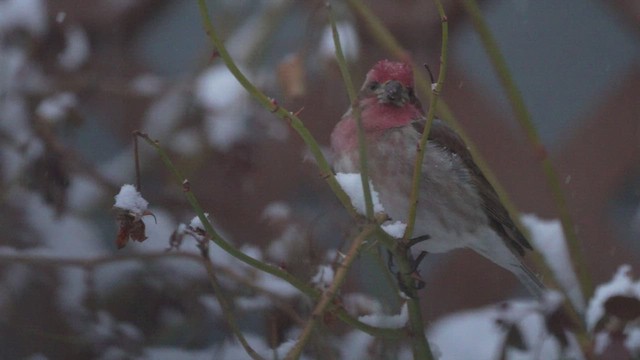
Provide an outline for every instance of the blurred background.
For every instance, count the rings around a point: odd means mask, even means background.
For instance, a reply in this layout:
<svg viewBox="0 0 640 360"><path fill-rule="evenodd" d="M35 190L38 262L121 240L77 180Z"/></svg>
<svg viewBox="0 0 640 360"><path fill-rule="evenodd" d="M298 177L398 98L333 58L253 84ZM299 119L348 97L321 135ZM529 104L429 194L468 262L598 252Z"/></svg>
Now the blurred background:
<svg viewBox="0 0 640 360"><path fill-rule="evenodd" d="M330 253L346 244L353 224L322 179L304 144L290 127L252 100L229 74L207 39L196 2L177 0L0 0L0 176L2 183L0 215L0 358L125 358L149 355L152 347L207 349L230 337L203 269L192 261L173 259L77 264L73 266L29 261L29 256L82 259L164 252L175 229L194 216L178 185L149 146L140 144L142 192L156 218L145 217L148 239L117 251L113 197L124 183L135 183L132 131L140 129L159 141L183 172L216 226L230 241L307 280ZM640 4L634 0L516 1L480 1L481 9L498 42L560 176L593 282L608 280L621 263L640 265ZM324 1L218 1L207 1L216 28L234 58L253 83L287 109L296 112L321 145L328 146L330 131L350 104L333 53ZM455 116L482 153L520 211L551 220L558 215L540 166L518 125L481 44L459 2L445 0L450 32L450 59L443 97ZM469 251L426 257L421 273L426 283L423 302L427 323L454 312L525 294L512 275ZM364 1L406 49L416 64L427 64L437 73L441 38L440 21L432 1ZM389 56L347 2L333 1L354 82L359 85L370 65ZM242 327L265 338L266 346L277 346L296 323L281 308L256 304L240 310ZM395 300L379 286L380 274L369 257L357 262L345 290L361 292L392 310ZM224 284L233 298L254 295L253 291L229 280ZM289 304L305 319L309 304L295 296ZM181 251L196 251L194 241L185 241Z"/></svg>

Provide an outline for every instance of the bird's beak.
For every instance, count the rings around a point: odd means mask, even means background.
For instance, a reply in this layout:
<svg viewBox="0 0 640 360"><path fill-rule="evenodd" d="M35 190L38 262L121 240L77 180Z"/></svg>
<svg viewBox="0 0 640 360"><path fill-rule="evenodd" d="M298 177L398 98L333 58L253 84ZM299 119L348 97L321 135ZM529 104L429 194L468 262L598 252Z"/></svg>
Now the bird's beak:
<svg viewBox="0 0 640 360"><path fill-rule="evenodd" d="M403 85L399 82L395 80L390 80L383 84L381 92L378 97L380 102L393 104L397 106L403 106L408 99L408 95L406 90Z"/></svg>

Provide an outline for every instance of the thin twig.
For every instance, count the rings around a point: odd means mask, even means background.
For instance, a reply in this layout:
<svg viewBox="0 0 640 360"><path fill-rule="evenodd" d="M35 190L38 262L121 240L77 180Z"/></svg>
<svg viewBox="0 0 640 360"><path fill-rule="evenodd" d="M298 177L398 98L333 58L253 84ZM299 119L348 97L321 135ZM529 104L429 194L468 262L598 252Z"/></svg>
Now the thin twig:
<svg viewBox="0 0 640 360"><path fill-rule="evenodd" d="M593 291L590 276L584 258L582 249L576 235L572 219L568 209L564 193L553 164L547 154L527 108L522 95L514 81L505 59L500 50L475 0L464 0L462 4L469 15L497 74L500 81L506 92L513 111L526 134L533 151L537 154L551 190L569 248L572 260L572 265L580 281L582 296L590 296Z"/></svg>
<svg viewBox="0 0 640 360"><path fill-rule="evenodd" d="M408 249L399 247L395 239L389 239L388 234L379 234L387 240L382 242L393 252L400 268L400 281L404 284L404 288L411 292L408 306L410 321L409 338L410 336L414 358L419 359L432 359L433 357L424 333L424 326L419 301L411 278L412 266ZM361 172L363 172L363 188L366 174L366 157L363 162L363 156L366 156L366 149L363 142L364 139L358 104L356 103L355 92L343 58L341 58L341 51L335 28L335 22L331 10L330 17L336 45L336 52L341 70L343 74L352 105L352 111L358 110L355 114L358 128L359 152L361 163ZM387 39L387 43L391 44L393 39L384 26L377 26L380 24L374 24L373 29L380 37ZM426 143L428 130L435 114L436 104L434 95L424 135L424 143ZM419 183L422 159L424 155L422 151L422 156L418 155L416 161L420 165L414 176L414 182ZM443 48L446 48L447 39L446 22L442 21L444 25L443 36ZM418 186L415 186L415 190L412 194L415 203L417 204ZM411 227L415 222L415 207L413 207L412 214ZM439 82L440 88L444 79L444 68L441 64L441 74L443 80ZM391 45L395 51L401 52L401 47ZM406 62L408 56L404 52L401 56ZM446 62L446 51L443 56ZM367 214L370 218L369 208Z"/></svg>
<svg viewBox="0 0 640 360"><path fill-rule="evenodd" d="M378 242L375 244L375 248L371 254L374 260L377 265L382 271L382 275L389 288L393 290L395 294L395 299L399 302L404 301L400 295L398 291L398 285L397 281L393 276L390 270L388 262L383 257L383 253L382 251L383 245Z"/></svg>
<svg viewBox="0 0 640 360"><path fill-rule="evenodd" d="M589 297L593 292L593 287L581 246L578 240L562 187L553 164L546 151L532 120L523 98L511 75L506 62L475 0L465 0L461 3L469 15L497 74L500 81L506 92L513 111L526 134L530 145L539 159L552 193L566 240L568 245L571 259L570 263L577 275L582 297ZM578 326L576 333L578 340L585 354L588 354L591 346L589 338L581 312L572 301L565 301L564 307L569 315ZM558 287L569 297L567 291L562 287Z"/></svg>
<svg viewBox="0 0 640 360"><path fill-rule="evenodd" d="M183 192L187 200L202 223L207 233L215 244L231 255L243 262L259 270L270 274L290 283L293 286L312 299L317 300L321 294L318 290L310 286L305 282L297 278L293 275L279 268L269 264L264 263L245 254L223 239L215 230L205 215L203 210L197 199L193 193L190 186L183 186ZM394 338L400 336L397 332L371 326L363 323L354 318L341 308L332 308L335 312L336 316L344 322L374 336L378 336ZM183 185L186 181L180 172L174 165L166 152L157 142L153 140L146 134L139 132L135 132L139 136L154 148L165 165L173 175L175 179Z"/></svg>
<svg viewBox="0 0 640 360"><path fill-rule="evenodd" d="M338 183L328 162L324 156L319 145L300 119L296 114L289 111L277 103L277 101L267 96L253 85L240 70L231 57L218 35L211 21L205 0L198 0L199 9L204 26L209 38L223 61L229 70L237 80L253 98L265 108L291 126L299 135L308 147L316 162L320 170L323 177L346 209L352 216L357 217L357 213L351 203L350 199Z"/></svg>
<svg viewBox="0 0 640 360"><path fill-rule="evenodd" d="M304 293L311 295L315 293L315 290L304 282L296 278L292 275L274 266L264 263L245 254L223 239L210 223L205 215L203 210L197 199L189 186L183 186L183 193L193 208L213 242L231 255L248 264L260 270L285 280ZM140 137L153 147L157 151L166 167L172 172L176 180L183 185L188 182L174 165L162 147L155 141L150 138L147 134L137 131L134 133Z"/></svg>
<svg viewBox="0 0 640 360"><path fill-rule="evenodd" d="M203 263L208 275L211 284L214 290L214 293L219 303L222 310L222 313L235 337L236 337L247 353L253 360L264 360L264 358L257 353L250 345L242 333L242 332L236 322L233 313L231 304L225 295L225 292L220 284L218 280L209 255L208 247L202 250L201 254L203 259Z"/></svg>
<svg viewBox="0 0 640 360"><path fill-rule="evenodd" d="M297 360L300 356L306 344L310 338L314 329L322 318L325 312L345 280L350 268L360 251L361 247L364 242L377 228L377 224L370 224L363 229L353 241L347 255L339 265L331 285L322 295L319 301L313 311L310 318L296 343L286 356L284 360Z"/></svg>
<svg viewBox="0 0 640 360"><path fill-rule="evenodd" d="M496 191L503 204L511 216L518 227L522 230L522 225L519 219L517 209L504 188L498 180L496 176L478 150L471 138L461 126L446 103L444 99L440 99L437 104L435 111L437 117L447 122L463 140L473 157L476 164L482 171L484 175ZM346 0L350 6L363 21L375 40L389 53L394 57L413 64L409 54L400 44L384 25L380 19L360 0ZM431 84L424 75L420 71L416 71L416 87L419 92L425 94L430 98L432 95ZM535 257L536 265L549 273L548 266L542 261L540 257Z"/></svg>
<svg viewBox="0 0 640 360"><path fill-rule="evenodd" d="M361 179L365 203L366 215L368 219L373 219L373 206L371 192L369 182L367 154L366 143L361 115L361 110L356 92L354 86L342 49L338 31L336 25L335 17L331 6L330 1L326 1L326 7L329 15L329 19L332 31L336 57L347 91L350 100L351 108L351 113L356 123L357 129L358 149L359 155Z"/></svg>
<svg viewBox="0 0 640 360"><path fill-rule="evenodd" d="M358 146L361 174L361 179L365 203L366 213L367 219L373 219L373 207L369 183L368 164L368 157L361 114L361 109L359 105L358 98L342 49L334 13L330 1L326 1L326 5L332 30L333 37L336 54L336 59L340 69L350 101L352 115L356 123L357 129ZM381 260L380 249L376 246L376 253L374 256L383 270L385 277L392 288L397 288L397 283L391 278L389 273ZM394 246L396 244L387 244Z"/></svg>
<svg viewBox="0 0 640 360"><path fill-rule="evenodd" d="M243 253L221 237L221 235L216 231L208 220L199 202L195 196L190 186L183 186L183 193L192 207L205 228L206 232L214 243L233 256L253 267L282 279L288 282L305 294L312 296L316 291L304 282L298 279L294 276L272 265L267 264L251 257ZM157 152L165 165L172 173L177 181L182 185L188 182L174 165L165 151L158 143L150 138L147 134L137 131L134 133L140 137L153 147Z"/></svg>
<svg viewBox="0 0 640 360"><path fill-rule="evenodd" d="M34 266L75 267L87 269L119 262L132 261L155 261L168 258L180 258L197 262L203 264L203 258L197 254L181 252L155 252L153 253L137 253L120 255L116 256L110 255L104 255L92 257L75 258L73 257L56 257L18 253L12 254L0 253L0 263L13 263L24 264ZM336 314L341 321L370 335L390 339L397 339L402 337L402 333L394 329L381 328L362 323L348 313L341 307L332 306L329 310ZM313 289L317 296L309 296L316 301L320 296L320 292L315 289Z"/></svg>
<svg viewBox="0 0 640 360"><path fill-rule="evenodd" d="M331 188L353 217L357 216L348 198L335 179L331 170L312 136L304 126L298 117L280 106L276 102L259 91L239 70L229 55L214 29L209 18L205 1L198 0L200 11L208 34L220 56L232 73L245 89L260 103L266 108L288 123L294 128L309 147ZM422 350L417 352L428 359L430 355L428 344L424 335L424 327L417 298L409 301L409 315L413 317L409 333L413 339L417 339ZM397 338L402 332L392 329L371 328L348 315L343 309L330 307L331 311L336 311L336 315L344 322L368 333L393 338ZM407 257L407 253L402 256L396 258L404 271L411 271L411 264ZM393 248L396 244L395 240L386 241L386 246ZM402 281L411 282L410 276L407 274Z"/></svg>
<svg viewBox="0 0 640 360"><path fill-rule="evenodd" d="M135 166L136 186L136 190L141 193L141 182L140 165L139 158L138 141L138 137L136 133L132 133L133 141L134 147L133 145L134 157Z"/></svg>
<svg viewBox="0 0 640 360"><path fill-rule="evenodd" d="M518 210L506 191L470 137L460 125L442 97L438 102L436 108L436 116L448 123L464 141L476 164L481 170L485 177L492 186L518 228L526 233L526 230L521 223ZM374 38L388 52L395 57L412 63L407 51L398 42L375 14L360 0L346 0L351 7L362 20ZM416 71L416 87L418 91L432 97L431 84L420 71ZM552 274L552 271L539 253L533 253L533 259L537 269L541 270L543 275ZM559 288L552 277L545 276L545 282L555 288Z"/></svg>
<svg viewBox="0 0 640 360"><path fill-rule="evenodd" d="M402 291L405 296L408 310L409 322L406 332L407 336L410 340L414 359L434 360L434 358L424 330L424 325L420 303L413 275L415 271L410 249L405 246L404 242L400 242L393 238L378 227L376 235L379 241L391 250L398 267L399 280L402 286Z"/></svg>
<svg viewBox="0 0 640 360"><path fill-rule="evenodd" d="M304 326L305 322L299 314L292 308L290 303L279 294L266 288L259 286L255 284L255 277L251 275L244 276L239 274L231 268L218 266L214 265L216 271L224 273L228 278L240 284L246 288L255 291L268 298L278 310L285 314L295 323L300 327Z"/></svg>
<svg viewBox="0 0 640 360"><path fill-rule="evenodd" d="M152 261L169 258L181 258L202 263L202 258L196 254L181 252L164 252L142 253L134 253L118 255L103 255L91 257L55 257L42 255L38 255L20 252L14 253L4 253L0 254L0 263L16 263L37 266L73 267L84 268L91 268L119 262L134 261Z"/></svg>
<svg viewBox="0 0 640 360"><path fill-rule="evenodd" d="M404 235L403 240L406 244L413 235L413 231L415 226L418 203L423 162L426 151L428 137L432 123L435 117L435 112L442 89L444 84L446 73L448 54L448 22L444 9L440 0L435 1L441 21L442 41L441 45L440 68L436 84L432 84L432 88L429 107L423 132L417 151L414 165L410 203L407 226ZM430 78L432 75L429 71Z"/></svg>

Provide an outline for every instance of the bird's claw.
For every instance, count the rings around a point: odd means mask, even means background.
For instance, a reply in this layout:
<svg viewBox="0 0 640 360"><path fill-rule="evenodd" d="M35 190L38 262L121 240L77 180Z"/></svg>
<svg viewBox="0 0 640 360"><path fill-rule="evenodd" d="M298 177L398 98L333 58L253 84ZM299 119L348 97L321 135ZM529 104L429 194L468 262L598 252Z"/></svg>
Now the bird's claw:
<svg viewBox="0 0 640 360"><path fill-rule="evenodd" d="M424 288L426 283L421 277L418 272L413 272L409 274L412 280L412 284L408 285L401 279L400 273L396 273L398 284L401 291L409 296L414 297L410 294L414 294L414 290L420 290Z"/></svg>
<svg viewBox="0 0 640 360"><path fill-rule="evenodd" d="M431 237L428 235L422 235L414 238L409 239L407 243L407 248L410 248L421 242L428 240Z"/></svg>
<svg viewBox="0 0 640 360"><path fill-rule="evenodd" d="M421 251L417 258L414 260L413 261L412 267L411 270L412 270L411 274L416 274L418 273L417 270L420 264L428 253L425 251Z"/></svg>
<svg viewBox="0 0 640 360"><path fill-rule="evenodd" d="M424 258L428 253L425 251L421 251L417 258L412 261L410 272L403 274L406 275L410 275L411 279L414 280L413 284L411 287L412 289L417 290L424 288L425 282L421 277L417 269ZM396 276L401 291L408 294L412 293L404 283L401 276L400 272L394 271L395 263L394 265L393 256L391 251L387 251L388 257L387 263L389 271Z"/></svg>

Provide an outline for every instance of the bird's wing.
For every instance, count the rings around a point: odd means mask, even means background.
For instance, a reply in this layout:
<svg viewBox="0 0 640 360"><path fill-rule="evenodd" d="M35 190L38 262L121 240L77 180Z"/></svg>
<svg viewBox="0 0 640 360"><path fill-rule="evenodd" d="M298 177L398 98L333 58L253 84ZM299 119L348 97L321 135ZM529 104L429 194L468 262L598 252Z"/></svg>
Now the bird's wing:
<svg viewBox="0 0 640 360"><path fill-rule="evenodd" d="M496 192L475 163L468 149L462 139L457 135L453 129L440 120L436 119L431 126L428 138L429 141L449 150L459 156L471 173L475 185L481 197L486 213L489 218L491 227L520 255L524 255L525 249L532 250L531 246L524 236L515 225L508 212L501 202ZM425 122L425 118L416 120L413 124L415 129L422 134L424 130Z"/></svg>

